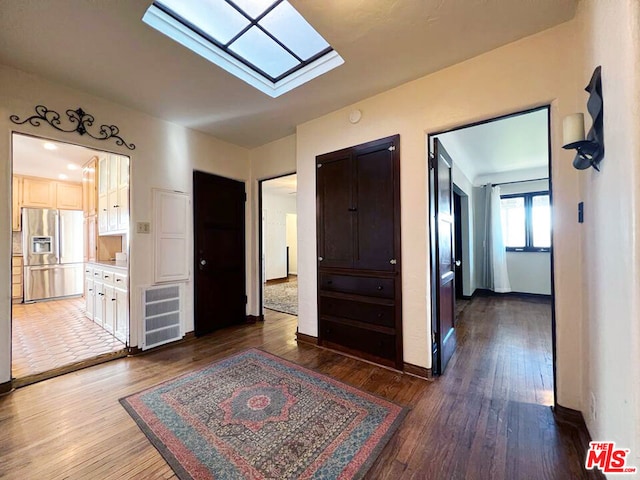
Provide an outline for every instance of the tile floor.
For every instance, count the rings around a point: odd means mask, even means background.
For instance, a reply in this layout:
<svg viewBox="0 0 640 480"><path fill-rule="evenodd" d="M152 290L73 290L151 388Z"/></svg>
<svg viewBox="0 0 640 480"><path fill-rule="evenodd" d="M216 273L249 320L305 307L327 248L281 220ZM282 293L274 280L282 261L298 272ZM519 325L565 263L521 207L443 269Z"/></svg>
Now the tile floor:
<svg viewBox="0 0 640 480"><path fill-rule="evenodd" d="M103 355L123 351L125 345L99 326L84 316L84 298L75 298L40 302L29 304L14 304L12 310L12 376L17 380L85 361Z"/></svg>

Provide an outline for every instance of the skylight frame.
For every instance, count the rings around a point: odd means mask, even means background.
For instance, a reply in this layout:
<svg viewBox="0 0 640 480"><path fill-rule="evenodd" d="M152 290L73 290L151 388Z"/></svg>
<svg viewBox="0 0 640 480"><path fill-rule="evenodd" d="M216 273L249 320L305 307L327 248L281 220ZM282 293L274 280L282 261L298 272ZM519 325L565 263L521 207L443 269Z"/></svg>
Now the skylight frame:
<svg viewBox="0 0 640 480"><path fill-rule="evenodd" d="M285 0L276 0L264 11L254 19L248 13L231 1L223 0L250 22L225 45L160 3L155 0L143 17L144 22L214 63L258 89L271 96L276 97L344 63L344 61L330 45L305 61L266 29L259 22ZM229 48L253 27L258 28L299 63L276 77L270 75Z"/></svg>

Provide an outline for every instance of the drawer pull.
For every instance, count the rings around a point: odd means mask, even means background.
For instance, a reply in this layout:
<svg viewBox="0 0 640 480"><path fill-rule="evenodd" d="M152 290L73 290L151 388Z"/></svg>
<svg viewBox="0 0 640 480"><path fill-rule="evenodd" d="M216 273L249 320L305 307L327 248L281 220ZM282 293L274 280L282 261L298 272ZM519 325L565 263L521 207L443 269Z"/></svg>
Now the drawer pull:
<svg viewBox="0 0 640 480"><path fill-rule="evenodd" d="M383 286L379 285L377 288L378 291L382 291L383 290Z"/></svg>
<svg viewBox="0 0 640 480"><path fill-rule="evenodd" d="M111 278L107 275L105 275L104 278Z"/></svg>
<svg viewBox="0 0 640 480"><path fill-rule="evenodd" d="M378 313L377 318L383 318L383 313Z"/></svg>
<svg viewBox="0 0 640 480"><path fill-rule="evenodd" d="M123 280L121 279L116 279L116 282L120 282Z"/></svg>
<svg viewBox="0 0 640 480"><path fill-rule="evenodd" d="M116 301L116 298L112 298L111 301Z"/></svg>

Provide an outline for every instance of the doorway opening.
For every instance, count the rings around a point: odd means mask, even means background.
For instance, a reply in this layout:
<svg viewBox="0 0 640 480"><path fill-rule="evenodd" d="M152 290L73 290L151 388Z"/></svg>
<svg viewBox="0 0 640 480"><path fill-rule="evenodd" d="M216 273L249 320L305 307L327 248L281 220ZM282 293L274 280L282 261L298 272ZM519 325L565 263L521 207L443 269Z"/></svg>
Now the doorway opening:
<svg viewBox="0 0 640 480"><path fill-rule="evenodd" d="M13 132L12 137L12 366L13 386L18 387L126 355L129 337L128 251L129 247L129 157L53 140Z"/></svg>
<svg viewBox="0 0 640 480"><path fill-rule="evenodd" d="M433 156L430 161L431 209L432 291L433 366L435 375L444 373L448 363L446 341L456 329L458 323L473 322L463 316L467 304L491 297L500 299L503 318L508 320L519 317L517 302L527 302L536 311L535 340L541 349L529 348L526 353L533 358L539 355L544 379L545 402L553 404L555 397L555 309L553 284L552 199L550 132L550 106L544 106L428 135L428 147ZM443 230L443 205L448 208L449 202L453 216L451 236ZM449 296L454 299L451 332L444 328L442 319L448 316ZM442 291L443 279L449 271L453 273L454 283L449 294Z"/></svg>
<svg viewBox="0 0 640 480"><path fill-rule="evenodd" d="M264 309L266 309L297 316L298 312L297 253L297 176L295 173L265 180L259 181L259 205L261 216L259 232L261 303L261 315L264 315Z"/></svg>

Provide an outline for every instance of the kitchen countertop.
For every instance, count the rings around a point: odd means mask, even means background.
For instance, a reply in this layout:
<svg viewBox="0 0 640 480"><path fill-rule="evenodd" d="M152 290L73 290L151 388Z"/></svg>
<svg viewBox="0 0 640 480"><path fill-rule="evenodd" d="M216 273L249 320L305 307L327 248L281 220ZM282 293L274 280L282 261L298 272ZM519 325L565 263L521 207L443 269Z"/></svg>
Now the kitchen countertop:
<svg viewBox="0 0 640 480"><path fill-rule="evenodd" d="M91 262L86 262L91 265L106 266L121 269L126 271L128 269L128 265L116 264L116 262L114 261L95 261Z"/></svg>

